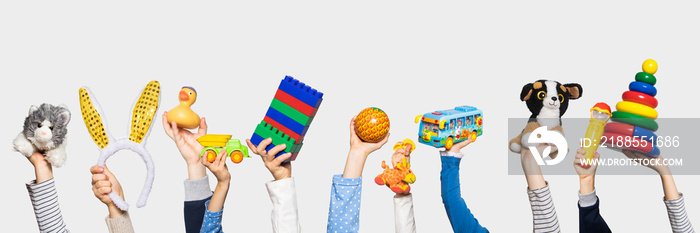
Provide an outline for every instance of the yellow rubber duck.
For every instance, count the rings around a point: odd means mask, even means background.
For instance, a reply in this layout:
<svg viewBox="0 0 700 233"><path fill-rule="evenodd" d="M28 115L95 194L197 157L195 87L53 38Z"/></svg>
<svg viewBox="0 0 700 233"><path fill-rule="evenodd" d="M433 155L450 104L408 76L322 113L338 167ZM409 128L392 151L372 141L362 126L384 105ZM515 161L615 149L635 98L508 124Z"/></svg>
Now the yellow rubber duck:
<svg viewBox="0 0 700 233"><path fill-rule="evenodd" d="M198 127L200 123L200 116L190 109L190 106L195 103L197 96L196 90L193 88L188 86L184 86L179 93L179 98L180 104L171 110L167 114L167 118L169 122L176 122L179 127L187 129L194 129Z"/></svg>

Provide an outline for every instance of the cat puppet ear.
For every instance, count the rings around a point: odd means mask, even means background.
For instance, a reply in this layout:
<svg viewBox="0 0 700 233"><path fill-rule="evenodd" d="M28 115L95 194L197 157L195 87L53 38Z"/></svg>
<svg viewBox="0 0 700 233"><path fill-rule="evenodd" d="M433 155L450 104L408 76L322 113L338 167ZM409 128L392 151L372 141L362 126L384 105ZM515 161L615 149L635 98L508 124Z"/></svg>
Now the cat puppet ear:
<svg viewBox="0 0 700 233"><path fill-rule="evenodd" d="M93 140L100 149L104 149L108 145L110 141L114 141L114 140L111 134L107 129L105 122L104 115L100 106L98 102L91 99L91 96L94 96L90 90L86 87L79 88L79 98L82 116L86 126Z"/></svg>
<svg viewBox="0 0 700 233"><path fill-rule="evenodd" d="M130 129L129 140L137 143L144 144L150 132L150 129L153 124L159 104L160 85L158 81L151 81L144 89L138 99L132 111L130 122Z"/></svg>
<svg viewBox="0 0 700 233"><path fill-rule="evenodd" d="M59 117L63 120L64 123L63 126L67 126L71 118L71 114L66 105L65 104L61 104L57 107L59 107L60 111Z"/></svg>
<svg viewBox="0 0 700 233"><path fill-rule="evenodd" d="M39 109L38 108L38 107L34 105L32 105L29 110L28 115L30 115Z"/></svg>

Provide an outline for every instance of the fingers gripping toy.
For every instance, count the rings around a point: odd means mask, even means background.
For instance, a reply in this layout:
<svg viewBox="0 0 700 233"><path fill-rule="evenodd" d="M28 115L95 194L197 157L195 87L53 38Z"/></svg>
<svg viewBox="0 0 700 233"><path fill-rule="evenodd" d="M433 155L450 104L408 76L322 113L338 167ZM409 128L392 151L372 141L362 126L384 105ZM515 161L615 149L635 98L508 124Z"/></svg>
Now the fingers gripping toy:
<svg viewBox="0 0 700 233"><path fill-rule="evenodd" d="M656 135L653 133L658 129L658 125L655 120L658 116L658 112L654 109L658 106L658 102L656 98L657 90L654 86L658 80L654 75L658 68L657 62L652 59L647 59L642 66L642 72L638 72L635 76L635 81L631 82L628 87L629 91L622 93L622 101L616 104L616 110L612 114L612 121L617 122L608 124L605 128L603 136L609 147L619 149L621 145L632 145L624 148L644 153L648 156L656 157L660 154L660 150L656 146Z"/></svg>
<svg viewBox="0 0 700 233"><path fill-rule="evenodd" d="M419 142L428 145L439 148L444 146L448 151L453 144L471 138L472 142L476 140L477 136L481 136L483 132L483 111L471 106L464 105L456 107L453 109L436 111L416 116L415 123L420 123L418 138Z"/></svg>
<svg viewBox="0 0 700 233"><path fill-rule="evenodd" d="M96 165L104 166L107 159L113 155L118 151L126 149L133 151L141 156L147 168L147 176L140 196L137 203L138 208L145 206L151 189L154 178L154 165L151 156L145 147L146 141L156 113L159 104L160 84L156 81L151 81L144 89L138 99L133 109L130 123L131 127L129 138L123 138L115 139L107 128L104 120L104 114L97 101L92 99L94 96L87 87L79 88L80 103L82 115L89 133L96 144L100 149L100 156ZM128 210L129 205L119 196L114 191L108 195L118 208L125 211Z"/></svg>
<svg viewBox="0 0 700 233"><path fill-rule="evenodd" d="M585 157L589 159L593 158L594 152L597 150L607 122L611 116L611 111L609 106L605 103L596 103L591 110L591 118L585 134L585 139L588 141L583 143L583 147L585 151Z"/></svg>
<svg viewBox="0 0 700 233"><path fill-rule="evenodd" d="M22 132L20 132L13 142L14 150L19 152L24 156L29 157L37 151L45 155L45 159L52 165L56 167L60 167L64 165L67 158L65 150L67 128L71 115L69 110L64 105L56 106L44 103L39 106L31 106L28 115L25 119Z"/></svg>
<svg viewBox="0 0 700 233"><path fill-rule="evenodd" d="M527 84L522 89L520 96L521 101L525 101L528 108L532 113L524 130L517 136L509 141L509 148L512 152L519 153L523 147L537 146L527 143L530 134L536 129L542 126L547 126L547 130L555 130L564 135L561 119L568 107L569 100L574 100L580 98L583 92L581 85L576 83L564 84L563 85L556 81L546 80L539 80L535 82ZM556 152L549 156L556 156Z"/></svg>
<svg viewBox="0 0 700 233"><path fill-rule="evenodd" d="M410 184L414 183L416 179L415 175L410 168L410 165L405 157L401 159L401 162L397 163L394 168L390 168L386 163L386 161L382 161L381 167L384 169L383 173L375 177L375 182L379 185L385 185L391 189L394 192L398 194L408 194L410 191ZM409 151L409 153L415 149L415 143L409 139L406 139L401 142L397 143L394 147L395 151L401 148Z"/></svg>
<svg viewBox="0 0 700 233"><path fill-rule="evenodd" d="M209 163L213 162L216 158L217 154L224 150L226 151L226 155L229 156L234 163L240 163L243 159L245 157L249 158L248 152L248 148L240 143L239 139L231 139L231 135L224 135L209 134L199 137L197 140L204 148L200 154L200 156L204 156L206 154L206 158Z"/></svg>
<svg viewBox="0 0 700 233"><path fill-rule="evenodd" d="M183 128L190 129L194 129L198 127L200 123L200 116L190 109L191 105L194 104L197 98L197 93L195 89L191 87L186 86L181 89L179 93L179 98L180 104L174 108L167 112L167 116L168 121L172 121L176 122L178 126Z"/></svg>

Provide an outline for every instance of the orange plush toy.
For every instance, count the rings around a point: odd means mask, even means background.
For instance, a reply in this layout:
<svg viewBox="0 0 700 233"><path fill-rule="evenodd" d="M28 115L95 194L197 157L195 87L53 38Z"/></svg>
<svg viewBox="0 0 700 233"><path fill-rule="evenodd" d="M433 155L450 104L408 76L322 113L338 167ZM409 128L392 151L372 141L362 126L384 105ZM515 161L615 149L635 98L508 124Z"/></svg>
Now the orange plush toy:
<svg viewBox="0 0 700 233"><path fill-rule="evenodd" d="M382 161L381 167L386 170L375 178L375 182L379 185L385 185L391 189L394 192L398 194L408 194L411 188L410 188L409 184L415 183L416 177L410 168L410 164L408 161L410 158L410 154L415 148L415 143L409 139L404 139L403 141L395 144L394 149L396 151L392 157L394 168L390 168L385 161Z"/></svg>

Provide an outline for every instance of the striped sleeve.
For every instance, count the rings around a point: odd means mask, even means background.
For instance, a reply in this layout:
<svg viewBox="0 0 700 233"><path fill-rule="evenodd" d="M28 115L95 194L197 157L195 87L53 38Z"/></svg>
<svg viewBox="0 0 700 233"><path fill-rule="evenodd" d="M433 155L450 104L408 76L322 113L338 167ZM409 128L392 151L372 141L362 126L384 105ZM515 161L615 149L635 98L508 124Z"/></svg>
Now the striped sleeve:
<svg viewBox="0 0 700 233"><path fill-rule="evenodd" d="M528 194L533 216L533 232L539 233L552 232L560 232L560 230L556 211L550 192L548 185L542 188L534 190L528 190Z"/></svg>
<svg viewBox="0 0 700 233"><path fill-rule="evenodd" d="M26 184L26 185L33 207L35 215L40 232L45 233L59 233L69 232L66 228L66 226L63 220L58 200L58 195L54 183L54 179L53 178L37 184L34 180Z"/></svg>
<svg viewBox="0 0 700 233"><path fill-rule="evenodd" d="M683 195L681 193L680 198L673 200L664 200L666 207L670 223L672 228L672 232L677 233L688 233L695 232L690 222L686 212Z"/></svg>

